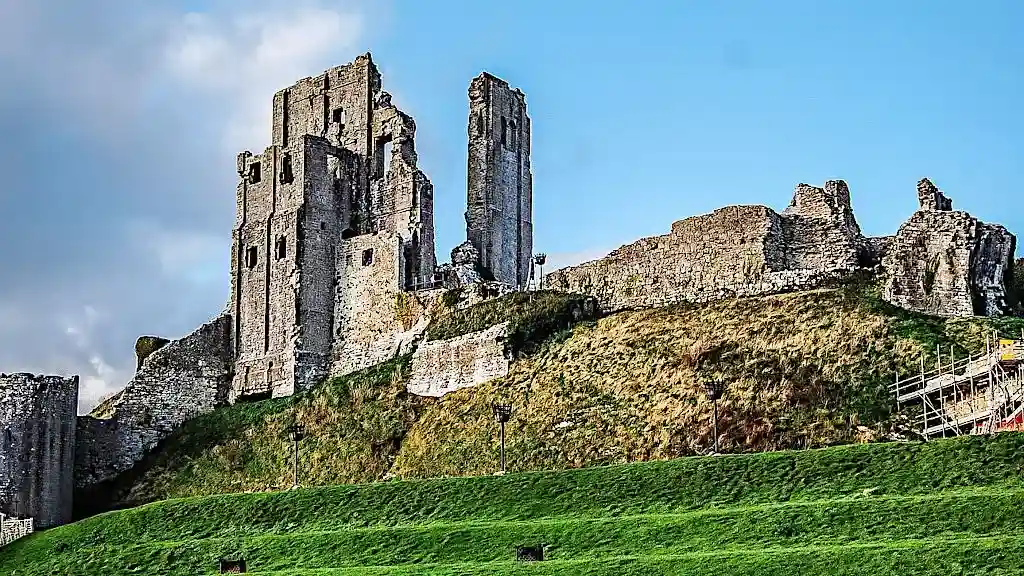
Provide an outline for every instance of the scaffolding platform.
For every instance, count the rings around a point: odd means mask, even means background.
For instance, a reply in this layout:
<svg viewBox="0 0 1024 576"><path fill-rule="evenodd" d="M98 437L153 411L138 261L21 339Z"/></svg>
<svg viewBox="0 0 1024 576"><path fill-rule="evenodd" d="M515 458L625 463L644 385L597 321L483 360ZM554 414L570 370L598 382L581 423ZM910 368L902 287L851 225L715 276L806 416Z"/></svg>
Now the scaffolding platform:
<svg viewBox="0 0 1024 576"><path fill-rule="evenodd" d="M1024 429L1024 333L1020 340L1002 339L988 335L985 351L956 359L951 349L948 363L943 363L941 351L937 349L935 369L926 370L923 356L920 373L900 378L899 374L891 386L899 411L910 405L920 405L922 411L915 424L922 435L928 438Z"/></svg>

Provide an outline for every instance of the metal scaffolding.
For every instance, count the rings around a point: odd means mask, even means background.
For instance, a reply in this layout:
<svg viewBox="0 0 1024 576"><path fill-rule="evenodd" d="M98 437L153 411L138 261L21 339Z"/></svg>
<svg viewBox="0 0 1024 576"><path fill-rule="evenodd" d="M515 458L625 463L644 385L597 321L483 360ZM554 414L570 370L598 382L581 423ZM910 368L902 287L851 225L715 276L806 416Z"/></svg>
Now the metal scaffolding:
<svg viewBox="0 0 1024 576"><path fill-rule="evenodd" d="M915 423L920 433L927 438L992 433L1024 429L1024 330L1020 340L1002 339L996 334L986 334L986 350L957 360L951 346L948 358L944 363L941 349L936 348L936 367L927 371L923 354L919 373L903 377L899 373L891 386L899 412L912 405L919 405L920 413Z"/></svg>

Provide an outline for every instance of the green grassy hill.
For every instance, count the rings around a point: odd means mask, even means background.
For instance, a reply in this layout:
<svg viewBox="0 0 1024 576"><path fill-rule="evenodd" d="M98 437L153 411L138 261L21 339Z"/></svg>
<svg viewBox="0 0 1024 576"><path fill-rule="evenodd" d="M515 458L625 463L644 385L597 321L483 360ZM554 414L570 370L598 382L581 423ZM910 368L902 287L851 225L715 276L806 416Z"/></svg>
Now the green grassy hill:
<svg viewBox="0 0 1024 576"><path fill-rule="evenodd" d="M578 574L619 576L636 574L793 575L1004 575L1024 573L1024 434L1003 434L994 438L968 437L921 444L865 444L814 450L693 458L565 471L520 473L504 476L401 481L171 500L105 514L31 536L0 550L0 573L16 576L55 575L190 575L215 573L220 557L245 558L250 573L282 575L447 575ZM516 546L545 544L545 561L529 565L515 562Z"/></svg>
<svg viewBox="0 0 1024 576"><path fill-rule="evenodd" d="M105 496L78 495L82 514L117 506L167 498L250 491L279 490L291 485L291 449L285 429L297 418L310 432L302 444L302 482L312 486L412 478L490 474L497 463L497 431L489 407L497 400L513 402L516 411L508 428L508 462L512 471L560 469L666 459L702 453L712 444L711 408L701 386L714 378L728 384L721 406L721 443L727 452L750 452L884 440L896 423L888 388L897 371L905 374L918 370L922 353L931 367L939 346L947 362L950 349L960 356L984 348L984 332L995 329L1009 335L1020 334L1021 319L944 319L908 313L882 303L870 288L852 287L620 313L565 329L572 298L546 292L533 297L513 294L443 318L429 330L428 337L449 337L511 318L520 358L513 362L509 376L437 399L415 397L404 392L411 364L406 356L353 375L335 379L296 397L232 406L193 420L162 444L152 456L113 484L100 487Z"/></svg>

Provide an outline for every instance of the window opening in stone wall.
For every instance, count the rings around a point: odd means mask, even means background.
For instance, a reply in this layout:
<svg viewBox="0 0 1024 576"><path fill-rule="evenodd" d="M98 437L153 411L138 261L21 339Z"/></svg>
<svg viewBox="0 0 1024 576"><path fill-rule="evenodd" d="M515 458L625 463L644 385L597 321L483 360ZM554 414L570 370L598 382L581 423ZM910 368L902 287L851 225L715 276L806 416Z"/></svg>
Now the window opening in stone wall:
<svg viewBox="0 0 1024 576"><path fill-rule="evenodd" d="M286 257L287 253L287 242L286 237L282 236L277 238L275 245L275 256L278 261Z"/></svg>
<svg viewBox="0 0 1024 576"><path fill-rule="evenodd" d="M508 123L504 115L501 119L501 127L500 142L503 147L507 147L508 129Z"/></svg>
<svg viewBox="0 0 1024 576"><path fill-rule="evenodd" d="M509 149L514 150L517 148L517 136L516 125L514 121L509 121Z"/></svg>
<svg viewBox="0 0 1024 576"><path fill-rule="evenodd" d="M9 428L5 428L4 433L4 446L9 447L13 444L13 439L11 431Z"/></svg>
<svg viewBox="0 0 1024 576"><path fill-rule="evenodd" d="M339 107L333 109L331 118L332 122L339 124L343 126L346 122L346 114L343 108Z"/></svg>
<svg viewBox="0 0 1024 576"><path fill-rule="evenodd" d="M392 142L390 139L384 142L383 151L383 163L381 177L387 177L390 171L390 167L392 156Z"/></svg>
<svg viewBox="0 0 1024 576"><path fill-rule="evenodd" d="M347 228L342 231L341 236L342 239L348 239L352 238L356 236L356 231L351 228Z"/></svg>
<svg viewBox="0 0 1024 576"><path fill-rule="evenodd" d="M373 248L363 250L362 255L362 266L370 266L373 261Z"/></svg>
<svg viewBox="0 0 1024 576"><path fill-rule="evenodd" d="M281 183L286 184L291 184L294 180L293 167L291 154L285 153L282 158L282 166L280 178Z"/></svg>
<svg viewBox="0 0 1024 576"><path fill-rule="evenodd" d="M259 183L261 180L261 167L260 162L252 162L249 167L249 179L252 184Z"/></svg>
<svg viewBox="0 0 1024 576"><path fill-rule="evenodd" d="M321 231L326 230L326 222L322 221L321 221L319 226Z"/></svg>
<svg viewBox="0 0 1024 576"><path fill-rule="evenodd" d="M256 247L249 247L246 251L246 266L250 269L254 268L257 263L258 251Z"/></svg>
<svg viewBox="0 0 1024 576"><path fill-rule="evenodd" d="M484 117L482 113L479 113L476 118L476 131L478 136L482 136L484 133L485 124L484 126Z"/></svg>
<svg viewBox="0 0 1024 576"><path fill-rule="evenodd" d="M391 147L392 136L389 134L381 137L376 140L372 158L373 164L372 166L373 178L378 179L383 178L387 175L390 165L392 146Z"/></svg>

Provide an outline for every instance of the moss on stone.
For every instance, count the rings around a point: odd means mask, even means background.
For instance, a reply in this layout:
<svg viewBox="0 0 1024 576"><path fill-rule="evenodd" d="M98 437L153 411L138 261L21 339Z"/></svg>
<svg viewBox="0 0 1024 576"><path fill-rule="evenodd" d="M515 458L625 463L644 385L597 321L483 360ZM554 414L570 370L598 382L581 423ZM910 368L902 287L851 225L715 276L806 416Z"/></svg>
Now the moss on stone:
<svg viewBox="0 0 1024 576"><path fill-rule="evenodd" d="M137 359L137 363L136 370L140 369L146 358L161 348L170 343L169 339L156 336L140 336L135 345L135 351Z"/></svg>

